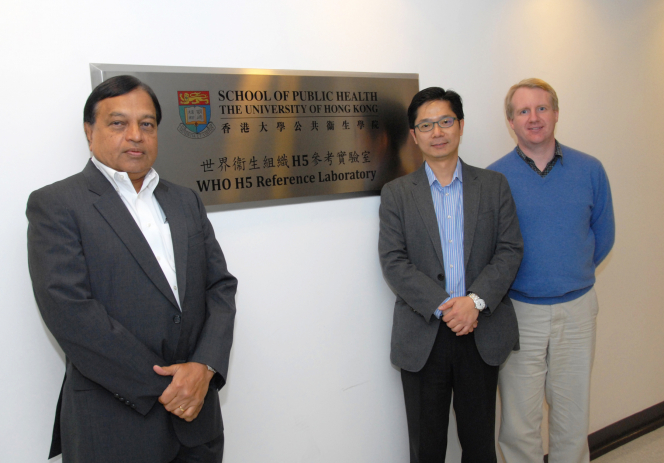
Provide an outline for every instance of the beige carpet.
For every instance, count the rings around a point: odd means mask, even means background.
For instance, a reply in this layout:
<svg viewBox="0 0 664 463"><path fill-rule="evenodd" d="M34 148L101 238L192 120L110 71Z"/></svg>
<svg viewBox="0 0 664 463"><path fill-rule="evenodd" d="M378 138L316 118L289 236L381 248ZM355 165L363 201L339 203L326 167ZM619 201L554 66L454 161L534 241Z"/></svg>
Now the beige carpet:
<svg viewBox="0 0 664 463"><path fill-rule="evenodd" d="M664 427L660 428L622 446L608 453L593 461L593 463L664 463Z"/></svg>

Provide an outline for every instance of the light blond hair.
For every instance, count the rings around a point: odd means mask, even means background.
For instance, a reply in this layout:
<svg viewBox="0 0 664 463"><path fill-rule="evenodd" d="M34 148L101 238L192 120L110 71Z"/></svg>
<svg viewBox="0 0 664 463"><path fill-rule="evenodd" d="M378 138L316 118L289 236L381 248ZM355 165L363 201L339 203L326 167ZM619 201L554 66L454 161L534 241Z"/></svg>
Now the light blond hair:
<svg viewBox="0 0 664 463"><path fill-rule="evenodd" d="M531 89L539 88L549 93L551 98L552 110L557 111L559 110L558 103L558 98L554 89L546 82L537 78L529 78L521 81L510 88L505 98L505 112L508 120L513 120L513 116L514 109L512 105L512 99L515 92L520 88L533 88Z"/></svg>

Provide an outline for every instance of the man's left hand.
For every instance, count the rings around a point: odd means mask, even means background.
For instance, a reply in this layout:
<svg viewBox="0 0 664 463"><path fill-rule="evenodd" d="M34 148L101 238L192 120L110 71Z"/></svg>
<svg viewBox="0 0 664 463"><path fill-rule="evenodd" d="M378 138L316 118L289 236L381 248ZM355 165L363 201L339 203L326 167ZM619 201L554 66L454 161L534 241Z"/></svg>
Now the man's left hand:
<svg viewBox="0 0 664 463"><path fill-rule="evenodd" d="M462 297L456 297L449 300L439 308L443 313L442 321L446 323L449 328L459 336L468 334L474 330L477 326L477 320L479 312L476 308L473 300L467 296Z"/></svg>
<svg viewBox="0 0 664 463"><path fill-rule="evenodd" d="M156 373L162 376L173 376L171 384L167 387L159 398L159 402L164 405L167 411L174 414L188 422L193 421L198 415L203 405L205 397L208 391L210 381L215 373L208 370L207 366L196 362L190 362L162 367L156 365L152 368Z"/></svg>

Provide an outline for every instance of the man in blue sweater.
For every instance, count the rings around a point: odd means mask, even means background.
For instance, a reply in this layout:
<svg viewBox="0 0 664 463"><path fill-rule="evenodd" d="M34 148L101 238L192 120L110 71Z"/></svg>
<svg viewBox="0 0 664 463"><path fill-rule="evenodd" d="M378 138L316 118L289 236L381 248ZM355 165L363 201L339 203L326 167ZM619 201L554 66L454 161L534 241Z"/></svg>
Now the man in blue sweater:
<svg viewBox="0 0 664 463"><path fill-rule="evenodd" d="M589 461L588 443L590 376L594 353L596 320L598 305L594 289L595 269L609 253L614 243L615 229L611 195L608 179L600 160L560 144L553 135L559 113L557 95L550 85L539 79L526 79L511 87L505 99L506 116L519 142L516 148L489 167L507 177L515 201L525 249L520 269L510 291L519 325L520 351L512 352L500 370L499 382L502 404L502 420L499 438L500 447L508 463L542 463L543 451L540 431L544 393L549 407L549 463L580 463Z"/></svg>

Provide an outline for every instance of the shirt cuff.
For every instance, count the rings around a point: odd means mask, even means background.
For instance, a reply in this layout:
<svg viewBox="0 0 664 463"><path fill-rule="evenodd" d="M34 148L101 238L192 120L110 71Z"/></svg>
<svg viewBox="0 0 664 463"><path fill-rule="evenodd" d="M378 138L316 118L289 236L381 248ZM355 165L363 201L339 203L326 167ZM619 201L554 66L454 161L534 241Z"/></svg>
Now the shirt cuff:
<svg viewBox="0 0 664 463"><path fill-rule="evenodd" d="M441 312L440 308L437 308L434 313L434 316L439 319L442 317L442 310ZM441 303L439 307L441 306L451 299L451 296L449 296Z"/></svg>

